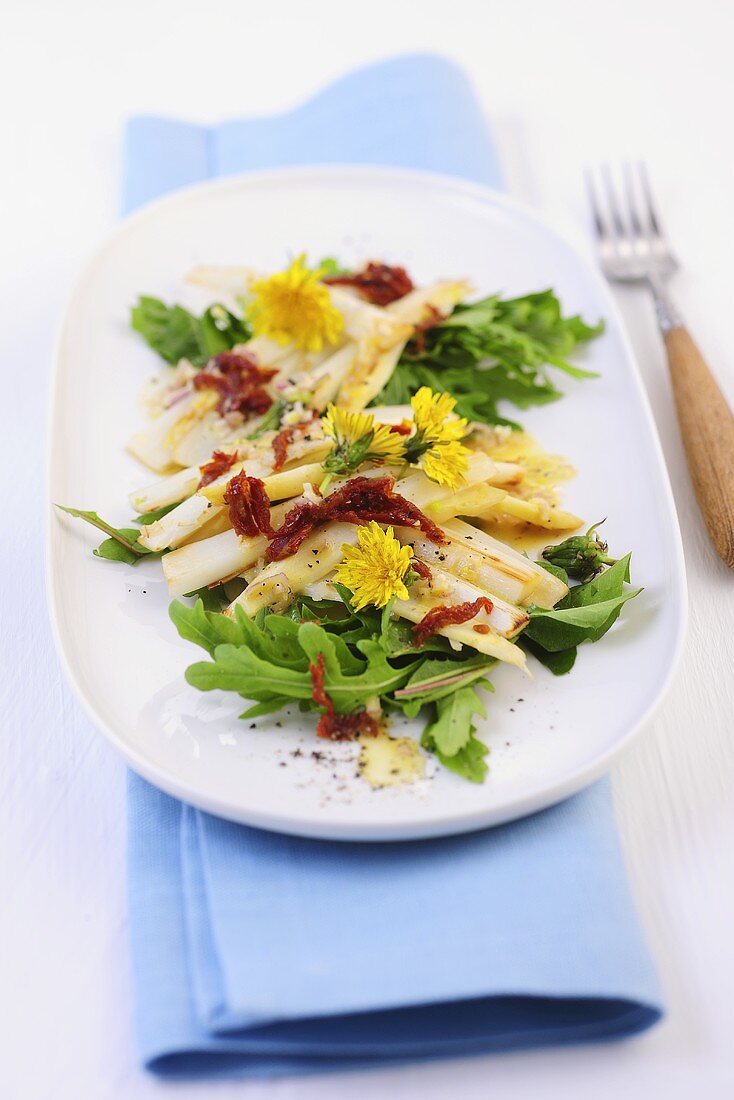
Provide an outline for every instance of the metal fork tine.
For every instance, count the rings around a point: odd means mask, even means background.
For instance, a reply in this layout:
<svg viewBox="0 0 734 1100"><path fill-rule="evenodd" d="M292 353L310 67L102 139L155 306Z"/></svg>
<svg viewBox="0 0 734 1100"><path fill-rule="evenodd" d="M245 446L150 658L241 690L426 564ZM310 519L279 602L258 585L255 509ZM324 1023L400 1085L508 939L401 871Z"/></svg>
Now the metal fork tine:
<svg viewBox="0 0 734 1100"><path fill-rule="evenodd" d="M628 235L628 231L622 218L617 198L616 190L609 163L602 164L602 176L604 183L606 192L607 202L611 215L616 235L620 240L624 241Z"/></svg>
<svg viewBox="0 0 734 1100"><path fill-rule="evenodd" d="M637 166L647 217L650 233L661 242L663 241L663 236L656 211L646 166L644 162L638 162Z"/></svg>
<svg viewBox="0 0 734 1100"><path fill-rule="evenodd" d="M632 165L626 161L623 166L623 171L624 189L629 219L633 233L637 239L638 243L642 243L641 239L646 235L638 211L638 205Z"/></svg>
<svg viewBox="0 0 734 1100"><path fill-rule="evenodd" d="M592 172L587 168L584 172L584 177L588 199L597 235L600 240L604 241L608 239L610 235L603 216Z"/></svg>

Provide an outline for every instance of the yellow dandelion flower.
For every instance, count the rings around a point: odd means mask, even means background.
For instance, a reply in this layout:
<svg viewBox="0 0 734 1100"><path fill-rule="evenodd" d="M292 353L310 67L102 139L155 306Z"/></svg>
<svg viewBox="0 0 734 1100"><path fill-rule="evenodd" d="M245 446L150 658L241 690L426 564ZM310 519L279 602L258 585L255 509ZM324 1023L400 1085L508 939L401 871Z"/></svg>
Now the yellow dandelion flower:
<svg viewBox="0 0 734 1100"><path fill-rule="evenodd" d="M371 414L351 412L330 403L323 419L324 430L327 435L336 440L354 443L361 439L372 430L374 423L374 418Z"/></svg>
<svg viewBox="0 0 734 1100"><path fill-rule="evenodd" d="M425 386L420 388L411 400L417 434L428 444L460 440L466 432L467 422L464 418L450 418L457 401L448 393L435 394Z"/></svg>
<svg viewBox="0 0 734 1100"><path fill-rule="evenodd" d="M328 480L322 484L322 491L334 476L345 476L355 471L359 466L368 461L379 463L402 461L404 456L404 442L398 433L392 433L388 426L375 424L374 417L368 413L354 413L330 404L323 419L324 432L335 441L333 447L323 464L328 473Z"/></svg>
<svg viewBox="0 0 734 1100"><path fill-rule="evenodd" d="M468 461L469 449L457 441L449 441L435 444L426 451L419 460L419 464L429 478L438 484L450 488L456 488L466 480L465 476L468 469Z"/></svg>
<svg viewBox="0 0 734 1100"><path fill-rule="evenodd" d="M464 481L468 465L469 449L461 442L468 425L464 418L451 418L457 401L448 393L435 394L427 387L421 387L411 400L414 416L415 432L406 443L405 452L407 461L419 464L428 477L439 484L451 488L456 488Z"/></svg>
<svg viewBox="0 0 734 1100"><path fill-rule="evenodd" d="M319 281L322 272L309 269L305 262L305 254L300 254L286 270L254 282L251 287L252 300L246 312L255 336L266 336L282 345L292 342L298 347L309 352L318 352L327 344L337 344L344 327L343 315L333 306L327 287Z"/></svg>
<svg viewBox="0 0 734 1100"><path fill-rule="evenodd" d="M413 552L411 546L403 546L395 537L393 528L382 529L374 520L367 526L360 526L357 532L359 545L355 547L344 544L342 548L344 560L336 569L336 579L353 593L353 606L358 610L370 604L383 609L393 597L408 599L408 591L404 579L413 559Z"/></svg>
<svg viewBox="0 0 734 1100"><path fill-rule="evenodd" d="M404 441L399 433L391 431L389 426L379 424L374 426L374 434L369 449L369 455L371 459L399 463L404 457Z"/></svg>

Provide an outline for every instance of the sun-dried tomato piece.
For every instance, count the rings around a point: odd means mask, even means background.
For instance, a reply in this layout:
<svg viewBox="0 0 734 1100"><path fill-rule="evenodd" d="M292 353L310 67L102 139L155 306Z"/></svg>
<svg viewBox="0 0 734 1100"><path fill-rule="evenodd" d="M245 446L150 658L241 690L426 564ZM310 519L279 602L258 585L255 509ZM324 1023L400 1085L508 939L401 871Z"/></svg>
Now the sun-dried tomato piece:
<svg viewBox="0 0 734 1100"><path fill-rule="evenodd" d="M324 714L320 716L316 732L319 737L334 741L344 741L353 740L360 736L376 736L380 728L380 723L365 711L361 711L343 715L333 714Z"/></svg>
<svg viewBox="0 0 734 1100"><path fill-rule="evenodd" d="M432 581L432 573L428 564L418 559L411 559L410 568L422 578L428 581Z"/></svg>
<svg viewBox="0 0 734 1100"><path fill-rule="evenodd" d="M276 471L281 470L284 465L287 458L288 448L293 440L296 430L296 426L290 426L283 429L276 434L272 441L272 447L274 455L274 462L273 469Z"/></svg>
<svg viewBox="0 0 734 1100"><path fill-rule="evenodd" d="M217 411L223 416L233 413L250 413L261 414L267 411L273 400L264 388L263 384L270 380L278 371L261 368L252 355L241 353L223 352L213 358L206 367L196 375L193 381L194 388L198 390L215 389L219 396Z"/></svg>
<svg viewBox="0 0 734 1100"><path fill-rule="evenodd" d="M302 543L315 528L330 522L339 522L362 525L374 520L379 523L420 528L429 540L439 544L447 541L441 529L413 504L393 491L394 479L386 476L381 478L356 477L352 479L318 503L302 502L293 506L285 517L281 526L275 533L266 554L267 561L280 560L296 552Z"/></svg>
<svg viewBox="0 0 734 1100"><path fill-rule="evenodd" d="M229 518L236 533L241 537L253 537L261 533L271 536L273 531L270 521L270 501L267 495L264 484L260 479L249 477L242 471L229 480L223 499L229 508Z"/></svg>
<svg viewBox="0 0 734 1100"><path fill-rule="evenodd" d="M276 434L272 441L272 447L275 459L273 468L276 472L283 467L287 458L288 448L298 435L304 435L307 439L311 438L307 434L312 427L313 420L318 419L319 415L316 410L311 410L309 419L303 420L299 423L284 428Z"/></svg>
<svg viewBox="0 0 734 1100"><path fill-rule="evenodd" d="M422 645L427 638L442 628L449 625L460 625L475 617L481 609L490 614L494 605L488 597L480 597L473 601L451 606L439 606L432 609L412 628L414 644L418 646Z"/></svg>
<svg viewBox="0 0 734 1100"><path fill-rule="evenodd" d="M426 332L442 322L444 318L441 312L433 304L429 303L425 307L425 313L423 318L418 324L414 326L414 333L410 341L409 347L409 351L414 354L423 354L426 348Z"/></svg>
<svg viewBox="0 0 734 1100"><path fill-rule="evenodd" d="M352 740L360 735L375 736L380 728L379 722L365 711L361 711L343 715L336 714L333 703L326 692L324 684L325 672L324 653L319 653L316 663L308 664L312 683L312 699L317 705L325 708L325 713L320 716L316 732L319 737L336 741Z"/></svg>
<svg viewBox="0 0 734 1100"><path fill-rule="evenodd" d="M414 283L403 266L393 266L377 262L369 262L363 270L349 275L334 276L323 279L327 284L351 286L358 290L361 296L374 305L385 306L403 297L414 289Z"/></svg>
<svg viewBox="0 0 734 1100"><path fill-rule="evenodd" d="M324 682L325 676L325 661L323 653L319 653L316 663L309 663L309 671L312 683L312 700L319 706L323 706L329 714L334 714L334 708L333 703L325 690Z"/></svg>
<svg viewBox="0 0 734 1100"><path fill-rule="evenodd" d="M215 449L211 459L200 467L201 478L196 489L200 489L212 483L229 470L238 460L236 452L229 454Z"/></svg>
<svg viewBox="0 0 734 1100"><path fill-rule="evenodd" d="M389 426L389 431L402 436L408 436L411 434L413 426L411 422L404 420L398 424L392 425Z"/></svg>

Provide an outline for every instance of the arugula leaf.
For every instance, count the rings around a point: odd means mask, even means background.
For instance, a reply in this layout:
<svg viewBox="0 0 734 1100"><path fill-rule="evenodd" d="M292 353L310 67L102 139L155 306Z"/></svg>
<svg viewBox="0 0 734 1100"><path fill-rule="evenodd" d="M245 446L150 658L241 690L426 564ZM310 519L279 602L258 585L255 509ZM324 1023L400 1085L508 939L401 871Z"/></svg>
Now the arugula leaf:
<svg viewBox="0 0 734 1100"><path fill-rule="evenodd" d="M312 682L308 671L304 672L265 660L243 645L221 644L214 651L212 662L197 662L186 669L186 679L189 684L203 691L218 689L234 691L246 698L256 701L270 700L274 694L289 700L300 699L307 700L311 698Z"/></svg>
<svg viewBox="0 0 734 1100"><path fill-rule="evenodd" d="M256 440L269 431L279 429L283 414L290 406L286 401L279 399L272 403L262 418L257 428L250 433L246 438L249 440Z"/></svg>
<svg viewBox="0 0 734 1100"><path fill-rule="evenodd" d="M437 701L459 692L465 687L475 682L480 682L490 690L494 690L484 677L488 669L497 662L482 655L478 655L457 661L426 659L411 676L405 687L395 692L395 699L408 717L415 717L426 703Z"/></svg>
<svg viewBox="0 0 734 1100"><path fill-rule="evenodd" d="M57 508L73 517L83 520L109 536L93 552L95 556L109 560L119 561L134 565L141 557L151 554L151 551L137 543L140 532L135 528L115 528L104 520L95 511L85 511L56 504Z"/></svg>
<svg viewBox="0 0 734 1100"><path fill-rule="evenodd" d="M526 627L523 637L528 638L550 653L559 653L572 648L586 641L596 642L607 632L617 619L624 604L639 594L642 589L624 591L625 582L629 580L629 566L631 554L627 554L595 579L571 589L568 595L551 610L530 608L530 624Z"/></svg>
<svg viewBox="0 0 734 1100"><path fill-rule="evenodd" d="M131 311L131 325L163 359L172 364L178 363L184 357L199 368L215 355L249 339L252 333L246 322L219 304L211 306L198 318L180 305L167 306L162 300L148 296L141 296Z"/></svg>
<svg viewBox="0 0 734 1100"><path fill-rule="evenodd" d="M230 602L227 598L224 592L223 586L220 584L213 587L204 587L186 594L187 598L191 598L201 601L205 610L210 612L219 613Z"/></svg>
<svg viewBox="0 0 734 1100"><path fill-rule="evenodd" d="M472 734L474 714L486 718L486 710L474 688L466 686L439 701L436 708L437 713L435 721L428 725L424 734L425 739L432 741L437 749L445 756L453 756L466 745Z"/></svg>
<svg viewBox="0 0 734 1100"><path fill-rule="evenodd" d="M488 747L472 733L466 744L459 752L452 756L447 756L438 749L434 750L439 761L447 768L462 777L474 783L483 783L489 770L485 758L489 751Z"/></svg>
<svg viewBox="0 0 734 1100"><path fill-rule="evenodd" d="M475 737L474 716L486 717L485 707L473 687L466 686L439 701L436 705L436 719L426 727L421 740L421 745L429 751L433 751L444 766L473 782L482 783L489 769L484 758L489 751L486 745Z"/></svg>
<svg viewBox="0 0 734 1100"><path fill-rule="evenodd" d="M554 652L547 651L540 645L527 638L523 638L522 643L523 647L551 672L556 676L564 675L571 671L574 666L578 652L578 647L576 646Z"/></svg>
<svg viewBox="0 0 734 1100"><path fill-rule="evenodd" d="M328 256L319 260L315 267L322 272L322 277L333 278L349 275L350 271L341 264L339 260L332 256Z"/></svg>
<svg viewBox="0 0 734 1100"><path fill-rule="evenodd" d="M419 341L413 341L403 354L393 375L373 404L404 404L424 384L437 391L449 391L457 400L456 412L468 419L493 424L518 425L499 414L498 401L506 400L521 408L549 403L563 396L550 379L546 367L551 366L575 378L594 377L593 373L572 365L567 359L577 345L598 336L603 330L603 324L588 326L578 317L564 317L558 299L551 290L513 299L502 299L496 295L468 305L458 305L449 318L425 332Z"/></svg>
<svg viewBox="0 0 734 1100"><path fill-rule="evenodd" d="M161 519L176 507L178 506L177 502L172 504L166 505L152 511L135 516L133 522L142 526L146 526Z"/></svg>
<svg viewBox="0 0 734 1100"><path fill-rule="evenodd" d="M203 648L212 656L218 645L229 643L236 645L245 643L245 637L238 618L232 618L205 607L203 599L199 596L193 606L188 606L176 600L169 605L169 616L176 627L180 636Z"/></svg>

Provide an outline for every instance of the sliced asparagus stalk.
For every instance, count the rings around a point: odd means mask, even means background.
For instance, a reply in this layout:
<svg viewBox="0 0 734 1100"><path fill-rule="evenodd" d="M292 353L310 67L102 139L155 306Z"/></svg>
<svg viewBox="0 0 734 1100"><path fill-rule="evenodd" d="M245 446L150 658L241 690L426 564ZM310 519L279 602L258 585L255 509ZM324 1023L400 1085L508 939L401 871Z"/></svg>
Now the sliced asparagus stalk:
<svg viewBox="0 0 734 1100"><path fill-rule="evenodd" d="M383 405L370 408L369 411L378 423L390 425L396 425L406 421L413 421L413 410L411 405Z"/></svg>
<svg viewBox="0 0 734 1100"><path fill-rule="evenodd" d="M417 556L433 569L438 566L443 570L472 583L492 594L515 604L527 604L542 580L537 574L543 571L504 555L500 551L490 554L463 544L458 539L449 538L445 544L437 545L426 539L421 532L408 528L398 528L395 533L402 543L412 546Z"/></svg>
<svg viewBox="0 0 734 1100"><path fill-rule="evenodd" d="M130 494L129 499L132 507L138 512L143 513L150 512L169 505L178 503L190 496L195 492L201 476L200 467L192 466L172 474Z"/></svg>
<svg viewBox="0 0 734 1100"><path fill-rule="evenodd" d="M450 490L432 481L419 469L400 480L400 488L396 485L395 489L422 510L427 512L430 506L452 498L455 494L455 490ZM495 467L491 459L483 453L472 453L468 459L468 468L466 474L466 481L469 486L490 480L494 473Z"/></svg>
<svg viewBox="0 0 734 1100"><path fill-rule="evenodd" d="M179 546L189 539L200 528L215 517L222 508L212 504L200 494L195 494L184 501L159 520L147 525L137 540L141 545L154 552Z"/></svg>
<svg viewBox="0 0 734 1100"><path fill-rule="evenodd" d="M221 449L231 434L233 428L217 411L211 411L190 426L187 432L179 436L173 448L174 460L180 465L185 467L202 464L207 461L215 449ZM238 432L245 436L256 428L262 417L256 416L248 419L238 428Z"/></svg>
<svg viewBox="0 0 734 1100"><path fill-rule="evenodd" d="M495 472L491 480L492 484L498 486L513 486L519 484L525 476L525 470L519 464L494 460Z"/></svg>
<svg viewBox="0 0 734 1100"><path fill-rule="evenodd" d="M240 575L263 559L268 543L267 536L261 535L250 538L242 538L230 527L219 533L211 532L211 536L199 541L192 540L185 545L166 554L161 560L163 571L171 596L176 596L218 583L227 578ZM271 508L271 524L275 527L279 526L288 510L296 501L289 501ZM224 519L228 523L225 511Z"/></svg>
<svg viewBox="0 0 734 1100"><path fill-rule="evenodd" d="M239 466L235 465L229 472L200 490L200 494L214 504L222 504L224 496L229 480L242 469L246 469L249 476L254 476L263 480L267 494L271 501L283 500L298 495L302 490L305 482L319 483L325 474L321 462L306 463L275 473L261 466L256 466L249 461Z"/></svg>
<svg viewBox="0 0 734 1100"><path fill-rule="evenodd" d="M476 516L486 513L487 508L499 503L508 497L506 491L486 483L480 483L455 490L449 498L435 501L426 507L426 513L439 524L445 520L458 515Z"/></svg>
<svg viewBox="0 0 734 1100"><path fill-rule="evenodd" d="M156 472L164 472L174 464L170 439L170 434L177 424L183 419L192 415L199 395L192 393L182 398L149 423L145 429L132 436L128 443L127 448L132 455Z"/></svg>
<svg viewBox="0 0 734 1100"><path fill-rule="evenodd" d="M239 575L265 555L268 543L267 537L263 535L250 539L242 539L231 529L201 541L192 542L165 555L161 560L164 575L171 597L182 595L217 583L226 578Z"/></svg>
<svg viewBox="0 0 734 1100"><path fill-rule="evenodd" d="M387 309L390 313L414 326L419 325L430 319L432 314L438 313L442 317L448 316L456 304L468 296L473 291L470 283L463 281L443 280L422 288L416 288L407 295L390 304Z"/></svg>
<svg viewBox="0 0 734 1100"><path fill-rule="evenodd" d="M480 586L436 566L435 561L416 555L417 558L430 566L432 576L430 580L419 579L410 588L410 598L422 601L427 607L450 606L473 601L483 596L488 596L492 603L492 612L480 611L470 624L489 625L496 633L506 637L512 637L527 625L529 618L527 612Z"/></svg>
<svg viewBox="0 0 734 1100"><path fill-rule="evenodd" d="M296 553L280 561L272 562L265 566L252 581L244 592L225 610L225 614L234 615L236 606L241 606L248 616L254 616L260 609L268 607L278 611L285 609L306 585L319 580L331 573L342 560L342 545L347 544L354 545L357 541L357 527L350 524L336 523L316 530L307 538Z"/></svg>
<svg viewBox="0 0 734 1100"><path fill-rule="evenodd" d="M476 518L493 518L498 515L505 514L539 527L551 530L574 530L584 523L578 516L553 506L548 502L539 498L524 500L508 494L495 502L487 504L486 508L472 513Z"/></svg>
<svg viewBox="0 0 734 1100"><path fill-rule="evenodd" d="M339 403L350 410L357 411L365 408L369 403L386 385L393 373L408 340L413 333L415 327L433 316L440 318L447 316L453 308L471 289L465 282L443 281L425 288L417 289L387 307L386 313L410 326L403 339L384 348L383 352L375 361L358 364L339 391Z"/></svg>
<svg viewBox="0 0 734 1100"><path fill-rule="evenodd" d="M535 576L537 584L520 602L532 602L542 608L551 608L568 593L568 588L561 580L554 576L538 564L499 540L467 523L455 519L442 523L442 528L451 541L466 547L470 552L480 554L501 571L509 571L514 567L520 576L526 576L529 572Z"/></svg>
<svg viewBox="0 0 734 1100"><path fill-rule="evenodd" d="M141 544L155 551L181 546L193 538L197 530L210 521L224 509L224 495L228 482L237 470L236 466L221 478L202 489L145 529L145 536L140 538ZM323 476L323 466L319 463L304 464L298 467L273 474L255 460L249 460L239 468L246 469L249 475L263 480L266 493L271 501L287 500L301 493L306 482L318 483Z"/></svg>
<svg viewBox="0 0 734 1100"><path fill-rule="evenodd" d="M358 346L354 341L350 341L333 353L316 368L308 373L301 379L296 380L292 390L304 392L311 394L308 401L309 406L320 411L324 409L333 398L343 380L351 370L358 354Z"/></svg>
<svg viewBox="0 0 734 1100"><path fill-rule="evenodd" d="M487 655L524 670L526 666L526 659L524 651L511 641L491 630L486 634L479 634L471 628L482 621L478 618L465 624L442 627L437 632L455 643L468 646ZM431 608L431 603L415 598L404 601L396 601L393 610L394 614L417 624ZM329 577L309 584L304 589L305 593L315 599L331 599L337 601L342 600Z"/></svg>
<svg viewBox="0 0 734 1100"><path fill-rule="evenodd" d="M134 491L129 497L132 507L141 512L149 512L168 505L178 503L195 492L201 477L201 463L191 465L142 489ZM228 472L228 477L239 471L246 460L260 462L264 471L271 470L273 461L272 440L275 433L269 432L256 441L231 439L214 449L230 454L237 453L238 461ZM289 446L289 459L296 460L313 449L319 450L317 444L298 438ZM321 430L319 421L307 434L318 436ZM205 461L213 457L211 452Z"/></svg>
<svg viewBox="0 0 734 1100"><path fill-rule="evenodd" d="M235 297L247 292L251 283L255 280L262 277L262 273L252 268L246 266L198 265L188 272L185 278L188 283L202 287L215 292L229 294Z"/></svg>
<svg viewBox="0 0 734 1100"><path fill-rule="evenodd" d="M201 526L196 528L193 532L180 547L182 549L189 545L208 539L223 532L231 530L231 523L227 509L214 508L210 510L209 517ZM216 513L211 516L211 512Z"/></svg>
<svg viewBox="0 0 734 1100"><path fill-rule="evenodd" d="M369 304L346 288L339 286L329 286L332 303L343 314L345 335L359 342L363 348L374 347L380 350L386 350L408 338L413 324L382 308Z"/></svg>
<svg viewBox="0 0 734 1100"><path fill-rule="evenodd" d="M347 377L338 392L338 404L352 411L362 411L369 403L386 385L393 373L407 341L403 341L379 355L371 361L367 360Z"/></svg>
<svg viewBox="0 0 734 1100"><path fill-rule="evenodd" d="M239 354L245 353L254 357L260 366L273 367L280 366L294 348L292 344L281 345L265 336L259 336L236 346L231 350Z"/></svg>
<svg viewBox="0 0 734 1100"><path fill-rule="evenodd" d="M465 645L507 663L525 670L526 660L524 651L510 640L492 631L486 634L480 634L473 630L474 620L464 624L441 627L436 632L452 641ZM413 598L403 601L397 601L394 607L395 614L417 624L431 607L424 602Z"/></svg>

